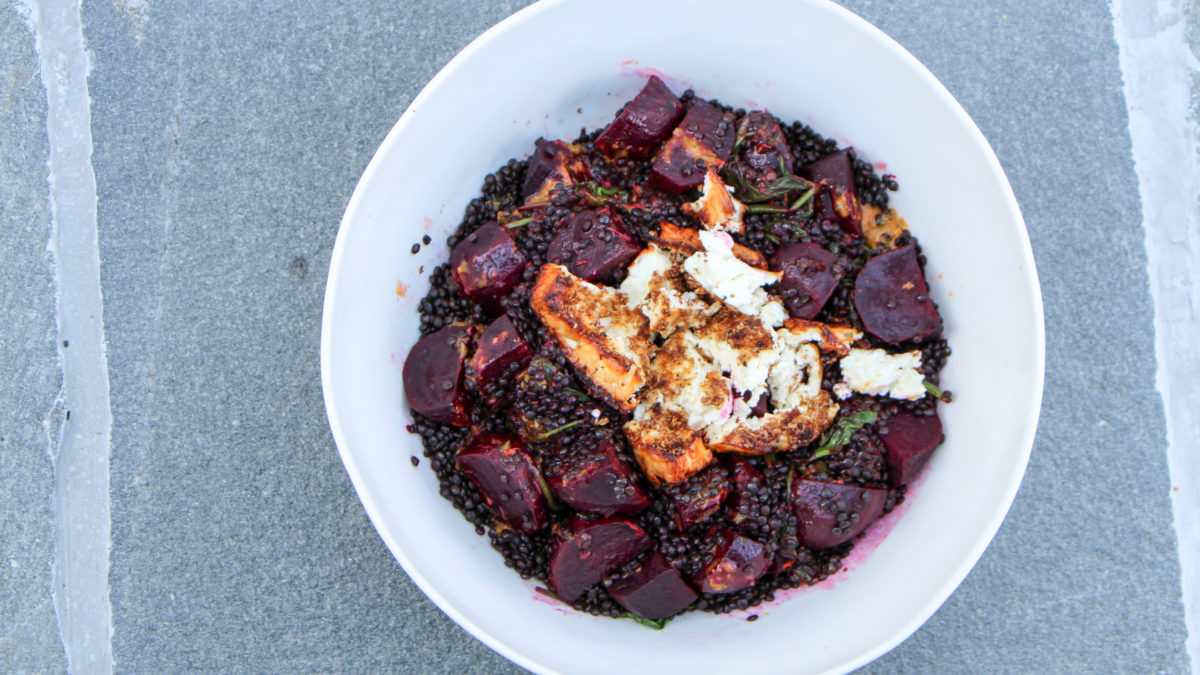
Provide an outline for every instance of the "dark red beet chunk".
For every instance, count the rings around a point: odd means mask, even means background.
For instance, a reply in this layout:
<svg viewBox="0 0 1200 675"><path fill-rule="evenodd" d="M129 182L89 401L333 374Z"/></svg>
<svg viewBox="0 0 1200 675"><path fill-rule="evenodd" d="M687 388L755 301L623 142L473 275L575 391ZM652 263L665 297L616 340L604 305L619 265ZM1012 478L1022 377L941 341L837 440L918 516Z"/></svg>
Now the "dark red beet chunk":
<svg viewBox="0 0 1200 675"><path fill-rule="evenodd" d="M810 479L802 479L794 482L792 488L792 501L798 520L798 537L801 544L817 550L833 547L850 540L862 532L882 514L887 494L887 490L824 482Z"/></svg>
<svg viewBox="0 0 1200 675"><path fill-rule="evenodd" d="M670 193L677 194L702 185L708 167L718 170L729 157L736 138L736 132L732 114L724 112L707 102L698 100L694 103L667 142L655 157L648 183L653 188Z"/></svg>
<svg viewBox="0 0 1200 675"><path fill-rule="evenodd" d="M477 389L491 407L498 408L508 403L507 384L511 382L512 378L532 360L532 352L519 335L508 316L503 315L486 328L480 337L474 354L470 362L470 374Z"/></svg>
<svg viewBox="0 0 1200 675"><path fill-rule="evenodd" d="M663 555L654 551L631 574L615 581L608 590L612 598L625 609L642 618L654 620L663 619L681 612L697 599L698 595L687 583Z"/></svg>
<svg viewBox="0 0 1200 675"><path fill-rule="evenodd" d="M505 228L494 221L485 224L462 240L452 251L450 257L450 272L454 282L463 295L494 313L501 312L500 300L507 295L521 280L527 261Z"/></svg>
<svg viewBox="0 0 1200 675"><path fill-rule="evenodd" d="M791 316L809 321L819 313L837 286L845 272L845 262L837 255L813 242L788 244L778 249L770 260L770 270L784 273L777 286L785 306Z"/></svg>
<svg viewBox="0 0 1200 675"><path fill-rule="evenodd" d="M618 458L616 446L610 441L604 440L594 450L577 453L558 462L552 469L548 469L546 477L549 487L558 498L575 509L605 515L635 513L649 506L650 501L639 485L634 470Z"/></svg>
<svg viewBox="0 0 1200 675"><path fill-rule="evenodd" d="M683 531L708 518L717 512L729 492L729 481L719 467L714 465L690 478L685 482L669 487L667 491L671 498L675 511L676 524L679 530Z"/></svg>
<svg viewBox="0 0 1200 675"><path fill-rule="evenodd" d="M651 76L641 92L622 109L613 121L596 140L595 145L608 157L615 158L628 156L643 159L652 155L669 135L684 114L684 106L657 76Z"/></svg>
<svg viewBox="0 0 1200 675"><path fill-rule="evenodd" d="M804 166L799 172L800 176L813 182L827 181L840 191L847 191L857 196L854 177L852 148L846 148L820 158Z"/></svg>
<svg viewBox="0 0 1200 675"><path fill-rule="evenodd" d="M732 487L726 505L728 517L733 524L737 525L758 514L753 511L758 506L750 496L764 488L763 476L749 461L742 457L730 454L723 458L730 474Z"/></svg>
<svg viewBox="0 0 1200 675"><path fill-rule="evenodd" d="M550 560L550 581L555 593L566 602L574 602L589 588L651 547L651 539L642 528L632 521L614 518L591 521L575 518L568 531L560 534L555 543Z"/></svg>
<svg viewBox="0 0 1200 675"><path fill-rule="evenodd" d="M710 593L733 593L747 588L755 583L769 568L771 563L764 545L726 528L720 534L720 542L715 549L712 559L693 575L693 581L700 591Z"/></svg>
<svg viewBox="0 0 1200 675"><path fill-rule="evenodd" d="M589 171L574 146L559 140L549 141L538 139L533 153L530 158L522 193L525 200L541 192L548 196L549 191L547 181L552 185L561 184L570 184L577 181L586 180L589 176Z"/></svg>
<svg viewBox="0 0 1200 675"><path fill-rule="evenodd" d="M802 177L819 184L813 201L814 217L819 223L833 223L853 237L862 237L861 220L861 210L854 181L853 160L853 148L847 148L825 156L803 167L799 173Z"/></svg>
<svg viewBox="0 0 1200 675"><path fill-rule="evenodd" d="M403 369L403 378L406 397L413 411L438 422L462 426L469 425L468 399L464 378L467 356L472 346L477 329L467 324L454 323L420 339L408 354Z"/></svg>
<svg viewBox="0 0 1200 675"><path fill-rule="evenodd" d="M915 245L910 244L869 259L858 274L853 295L853 302L866 331L888 344L895 344L934 337L942 331L942 320L929 296L928 288L917 260Z"/></svg>
<svg viewBox="0 0 1200 675"><path fill-rule="evenodd" d="M627 233L620 217L613 209L606 207L599 210L586 210L573 214L562 229L550 243L547 252L547 261L564 264L571 273L588 281L610 281L636 257L641 248Z"/></svg>
<svg viewBox="0 0 1200 675"><path fill-rule="evenodd" d="M743 178L752 185L761 190L781 178L781 165L790 172L793 160L786 139L776 118L765 111L752 111L744 116L737 126L737 138L741 139L734 161Z"/></svg>
<svg viewBox="0 0 1200 675"><path fill-rule="evenodd" d="M890 483L894 486L908 484L926 463L934 450L944 439L942 425L935 409L933 415L919 415L907 410L901 410L892 415L887 422L887 433L880 435L886 450L885 457L888 466Z"/></svg>
<svg viewBox="0 0 1200 675"><path fill-rule="evenodd" d="M473 437L457 456L457 461L479 491L484 500L501 521L522 532L532 533L547 525L547 501L541 489L539 471L521 439L514 434L494 432L482 432Z"/></svg>

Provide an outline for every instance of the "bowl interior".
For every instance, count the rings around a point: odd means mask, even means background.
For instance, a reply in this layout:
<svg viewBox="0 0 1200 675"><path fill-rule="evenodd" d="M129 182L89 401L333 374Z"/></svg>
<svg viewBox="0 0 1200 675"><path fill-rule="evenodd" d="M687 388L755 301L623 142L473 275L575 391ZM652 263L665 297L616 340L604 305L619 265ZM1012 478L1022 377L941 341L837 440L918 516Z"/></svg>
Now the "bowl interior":
<svg viewBox="0 0 1200 675"><path fill-rule="evenodd" d="M823 0L752 0L736 6L712 0L648 3L614 0L605 3L551 2L536 5L503 22L470 45L430 83L384 141L355 191L337 238L327 291L322 340L323 382L330 424L350 477L381 536L412 578L449 615L490 646L525 667L542 671L734 670L744 672L845 670L866 662L898 643L919 626L957 586L990 541L1013 499L1028 457L1040 402L1044 350L1040 294L1023 221L1002 170L977 128L939 83L907 52L853 14ZM414 470L408 458L422 455L419 438L404 430L411 421L402 393L401 365L418 334L417 303L428 289L427 272L448 257L445 241L486 175L512 157L527 156L536 137L565 138L606 123L652 72L660 75L678 94L688 87L736 106L769 109L785 121L801 120L898 176L901 188L892 201L918 237L929 260L927 273L954 352L942 377L956 401L942 410L947 440L882 542L865 546L835 579L753 610L761 620L693 613L662 630L577 614L543 598L516 576L444 499L426 463ZM755 30L743 49L724 31L741 17ZM410 247L427 233L434 241L414 255Z"/></svg>

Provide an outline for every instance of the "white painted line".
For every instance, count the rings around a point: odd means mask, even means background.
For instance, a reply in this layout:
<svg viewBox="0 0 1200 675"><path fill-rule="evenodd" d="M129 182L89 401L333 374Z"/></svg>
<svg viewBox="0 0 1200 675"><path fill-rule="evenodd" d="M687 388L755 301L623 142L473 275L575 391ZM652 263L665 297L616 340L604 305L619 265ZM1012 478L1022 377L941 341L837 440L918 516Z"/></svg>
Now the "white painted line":
<svg viewBox="0 0 1200 675"><path fill-rule="evenodd" d="M52 232L48 247L54 256L57 287L57 322L63 377L63 403L69 412L52 456L55 472L55 546L53 580L53 597L60 635L72 674L113 672L111 608L108 581L110 544L109 449L111 426L108 373L105 353L96 214L96 185L91 161L90 102L87 85L89 64L82 31L80 0L23 0L22 9L33 31L48 104L47 122L50 152L48 174Z"/></svg>
<svg viewBox="0 0 1200 675"><path fill-rule="evenodd" d="M1191 106L1191 86L1198 64L1187 43L1187 0L1113 0L1113 12L1145 228L1151 290L1155 307L1156 350L1158 359L1157 386L1164 399L1173 510L1180 551L1184 605L1189 635L1187 645L1193 668L1200 671L1200 338L1200 212L1200 164L1196 161L1200 136Z"/></svg>

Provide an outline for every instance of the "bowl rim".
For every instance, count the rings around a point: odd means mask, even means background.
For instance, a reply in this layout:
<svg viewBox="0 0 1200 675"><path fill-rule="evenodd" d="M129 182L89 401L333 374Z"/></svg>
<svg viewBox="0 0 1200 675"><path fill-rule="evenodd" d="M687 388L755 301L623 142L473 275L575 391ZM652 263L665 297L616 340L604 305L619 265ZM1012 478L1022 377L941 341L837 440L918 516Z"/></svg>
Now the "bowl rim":
<svg viewBox="0 0 1200 675"><path fill-rule="evenodd" d="M438 608L485 645L517 665L536 672L554 672L550 667L513 649L458 611L423 575L381 523L384 518L380 506L360 488L364 485L363 471L351 453L335 397L331 371L333 321L349 230L357 217L366 186L371 184L387 152L397 141L426 100L480 48L501 36L512 27L541 13L580 0L540 0L499 21L464 47L426 84L387 133L358 180L339 225L330 261L322 312L320 354L321 381L327 417L340 458L373 527L409 577ZM1009 181L991 145L965 109L925 65L892 38L864 18L831 0L798 0L809 4L818 5L857 27L914 72L930 89L933 94L964 127L979 149L991 175L1021 227L1017 228L1024 274L1028 276L1035 331L1033 338L1036 356L1033 366L1033 394L1029 399L1027 418L1031 421L1021 442L1019 460L1006 480L1003 508L995 511L968 552L935 593L886 639L828 672L848 672L881 657L904 641L927 621L964 580L990 544L1007 515L1019 489L1034 445L1044 388L1045 352L1044 308L1039 278L1025 221Z"/></svg>

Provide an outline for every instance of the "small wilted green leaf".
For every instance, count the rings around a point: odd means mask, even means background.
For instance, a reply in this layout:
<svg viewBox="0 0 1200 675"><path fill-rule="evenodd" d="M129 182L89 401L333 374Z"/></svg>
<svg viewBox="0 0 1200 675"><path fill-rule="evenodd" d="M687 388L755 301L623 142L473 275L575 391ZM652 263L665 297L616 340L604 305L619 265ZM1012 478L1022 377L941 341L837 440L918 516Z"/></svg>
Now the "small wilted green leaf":
<svg viewBox="0 0 1200 675"><path fill-rule="evenodd" d="M628 612L623 612L620 617L631 619L640 624L647 626L656 630L662 630L669 621L670 621L675 617L669 617L657 620L647 619Z"/></svg>
<svg viewBox="0 0 1200 675"><path fill-rule="evenodd" d="M838 450L849 442L854 433L863 427L876 421L878 414L873 411L861 411L839 420L823 437L821 443L813 454L811 459L817 459L828 455Z"/></svg>
<svg viewBox="0 0 1200 675"><path fill-rule="evenodd" d="M944 392L934 384L927 381L923 383L927 392L932 396L936 398L941 398Z"/></svg>

